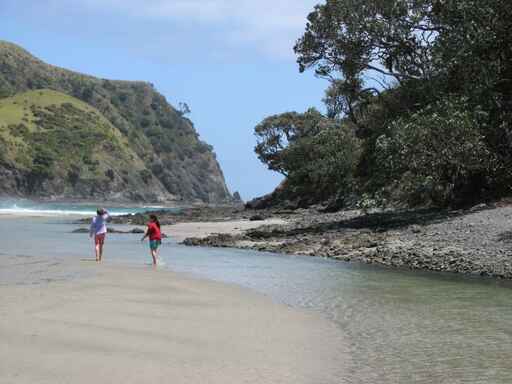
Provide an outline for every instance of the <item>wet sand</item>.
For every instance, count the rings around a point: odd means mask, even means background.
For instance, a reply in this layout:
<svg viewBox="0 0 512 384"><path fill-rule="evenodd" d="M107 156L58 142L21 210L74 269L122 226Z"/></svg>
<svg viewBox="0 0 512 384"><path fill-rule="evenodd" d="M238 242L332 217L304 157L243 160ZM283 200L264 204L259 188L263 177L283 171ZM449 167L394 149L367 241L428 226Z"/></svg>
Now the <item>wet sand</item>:
<svg viewBox="0 0 512 384"><path fill-rule="evenodd" d="M259 221L237 220L210 222L184 222L171 225L166 225L162 226L162 231L167 234L168 234L177 241L180 242L189 237L199 238L203 238L213 234L222 234L237 235L242 233L247 230L257 228L263 225L283 225L287 223L287 221L280 219L273 218Z"/></svg>
<svg viewBox="0 0 512 384"><path fill-rule="evenodd" d="M313 313L302 312L273 302L268 298L238 287L191 278L166 271L105 265L83 262L79 266L93 276L66 281L41 284L0 286L0 383L223 383L342 383L350 360L342 334L335 325Z"/></svg>

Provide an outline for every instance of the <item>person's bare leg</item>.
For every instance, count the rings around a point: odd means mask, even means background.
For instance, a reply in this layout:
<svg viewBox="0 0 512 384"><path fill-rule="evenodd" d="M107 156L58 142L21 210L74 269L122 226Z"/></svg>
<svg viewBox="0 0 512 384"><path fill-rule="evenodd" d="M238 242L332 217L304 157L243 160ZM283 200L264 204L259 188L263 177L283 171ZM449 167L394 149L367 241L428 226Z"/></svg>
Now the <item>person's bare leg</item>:
<svg viewBox="0 0 512 384"><path fill-rule="evenodd" d="M157 259L156 250L151 249L151 254L153 261L153 265L156 265L157 263Z"/></svg>
<svg viewBox="0 0 512 384"><path fill-rule="evenodd" d="M99 250L99 260L101 263L102 259L103 251L103 245L105 245L101 242L100 241Z"/></svg>
<svg viewBox="0 0 512 384"><path fill-rule="evenodd" d="M100 262L101 261L100 250L100 244L96 244L95 247L96 262Z"/></svg>

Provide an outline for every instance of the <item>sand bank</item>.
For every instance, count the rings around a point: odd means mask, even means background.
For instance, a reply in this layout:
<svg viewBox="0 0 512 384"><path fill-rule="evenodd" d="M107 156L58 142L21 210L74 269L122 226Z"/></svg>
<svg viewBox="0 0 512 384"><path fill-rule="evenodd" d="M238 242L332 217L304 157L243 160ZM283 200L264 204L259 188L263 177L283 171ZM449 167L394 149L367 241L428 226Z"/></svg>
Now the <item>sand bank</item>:
<svg viewBox="0 0 512 384"><path fill-rule="evenodd" d="M334 325L312 313L304 313L273 302L268 298L237 287L185 277L167 271L102 265L98 266L85 263L82 267L93 272L93 277L38 285L0 286L0 383L194 383L298 383L325 384L342 382L348 358L343 337Z"/></svg>
<svg viewBox="0 0 512 384"><path fill-rule="evenodd" d="M177 241L180 242L189 237L194 237L201 238L206 237L212 234L226 234L235 235L242 234L244 230L253 229L265 225L283 225L287 223L286 221L281 219L272 218L260 221L236 220L217 222L186 222L170 225L162 226L162 231L167 234L168 234Z"/></svg>

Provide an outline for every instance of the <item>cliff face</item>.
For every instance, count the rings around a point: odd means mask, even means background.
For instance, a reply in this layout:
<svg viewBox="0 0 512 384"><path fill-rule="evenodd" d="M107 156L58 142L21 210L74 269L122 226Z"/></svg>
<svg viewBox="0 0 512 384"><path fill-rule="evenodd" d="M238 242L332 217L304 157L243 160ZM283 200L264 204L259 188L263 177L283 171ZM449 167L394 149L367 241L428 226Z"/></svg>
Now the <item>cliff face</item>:
<svg viewBox="0 0 512 384"><path fill-rule="evenodd" d="M15 45L0 41L0 144L0 148L6 155L0 157L0 193L33 196L57 195L63 197L95 198L99 197L149 201L162 200L196 200L208 202L228 201L232 197L227 189L222 172L211 147L199 139L192 122L176 111L150 83L106 80L73 72L46 64ZM51 167L34 182L32 170L37 167L38 155L46 150L53 152L54 158ZM55 152L59 142L70 140L75 146L96 136L95 143L81 149L79 154L71 159L72 147L65 153ZM41 137L47 137L51 130L53 139L36 142L32 136L37 131ZM88 186L107 173L100 189ZM59 164L72 164L77 168L69 179L70 168ZM98 162L91 172L87 161ZM13 126L26 126L30 134L22 127L18 133ZM73 131L73 138L66 138L65 133ZM97 136L102 131L110 132L107 136ZM88 113L95 116L89 122L86 117Z"/></svg>

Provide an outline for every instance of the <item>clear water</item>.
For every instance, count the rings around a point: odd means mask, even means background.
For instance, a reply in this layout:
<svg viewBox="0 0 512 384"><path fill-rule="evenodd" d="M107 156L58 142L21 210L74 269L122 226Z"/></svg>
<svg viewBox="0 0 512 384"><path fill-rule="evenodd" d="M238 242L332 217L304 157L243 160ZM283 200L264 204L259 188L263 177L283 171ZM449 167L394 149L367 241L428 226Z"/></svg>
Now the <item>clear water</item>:
<svg viewBox="0 0 512 384"><path fill-rule="evenodd" d="M163 245L161 252L168 269L248 287L289 305L317 311L334 321L347 336L353 356L353 367L339 382L361 383L512 383L512 291L508 283L441 275L403 272L307 257L286 256L240 250L191 248L180 246L170 240ZM39 283L54 279L63 279L80 275L80 264L92 259L92 245L87 235L70 233L76 226L46 218L32 219L10 219L0 219L0 283ZM107 262L138 265L145 269L150 260L147 244L141 244L137 235L110 235L107 240L105 258ZM64 267L66 260L75 260L74 267Z"/></svg>

